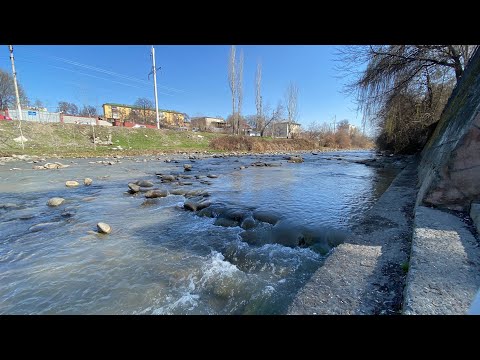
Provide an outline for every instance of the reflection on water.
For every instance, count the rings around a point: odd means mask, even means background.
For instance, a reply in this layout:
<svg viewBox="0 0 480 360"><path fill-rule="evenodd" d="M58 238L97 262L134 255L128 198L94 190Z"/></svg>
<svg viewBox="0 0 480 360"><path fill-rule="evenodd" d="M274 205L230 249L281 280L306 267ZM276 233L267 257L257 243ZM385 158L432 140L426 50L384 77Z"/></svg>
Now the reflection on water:
<svg viewBox="0 0 480 360"><path fill-rule="evenodd" d="M303 164L289 164L279 156L212 158L191 162L184 157L178 156L179 163L168 163L152 158L147 162L123 159L122 163L109 166L94 164L89 160L73 160L68 169L33 171L29 163L14 164L24 170L11 171L5 166L0 167L0 314L283 314L296 292L323 262L325 256L309 247L319 233L324 241L335 241L330 234L347 233L390 184L396 172L376 169L344 160L326 160L334 155L348 160L368 158L374 155L369 152L334 153L306 156ZM173 189L179 185L163 184L154 174L159 172L192 175L181 188L208 190L211 203L246 210L249 214L255 211L274 212L282 218L276 225L262 223L252 230L245 231L236 224L230 227L214 225L216 218L204 217L183 210L184 196L173 195L145 204L143 195L133 196L126 193L128 182L138 179L152 180L159 188ZM64 186L66 180L81 180L87 176L94 180L92 185L69 189ZM111 235L101 235L94 232L98 221L109 223L113 229ZM254 160L282 164L274 167L254 167L238 170L240 166L249 166ZM55 209L46 206L47 199L57 196L65 198L65 203ZM299 231L304 248L286 243L291 232L295 238ZM203 184L193 175L216 174L218 178L208 179L212 185ZM183 163L192 163L192 172L183 172Z"/></svg>

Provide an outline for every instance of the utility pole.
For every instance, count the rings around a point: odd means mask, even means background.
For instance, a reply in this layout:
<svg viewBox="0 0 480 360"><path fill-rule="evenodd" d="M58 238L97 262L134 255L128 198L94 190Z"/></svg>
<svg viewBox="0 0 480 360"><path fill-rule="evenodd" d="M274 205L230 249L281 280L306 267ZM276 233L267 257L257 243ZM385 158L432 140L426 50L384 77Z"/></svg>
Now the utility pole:
<svg viewBox="0 0 480 360"><path fill-rule="evenodd" d="M21 138L22 150L24 150L24 144L22 131L21 126L21 121L23 120L20 101L18 88L15 69L13 51L13 45L9 45L10 57L11 60L13 77L16 96L17 111L18 115L17 116L19 120L19 126Z"/></svg>
<svg viewBox="0 0 480 360"><path fill-rule="evenodd" d="M13 46L9 45L11 63L12 65L12 69L14 84L16 96L16 100L18 115L19 120L23 120L22 116L21 107L20 101L18 88L15 69L13 51Z"/></svg>
<svg viewBox="0 0 480 360"><path fill-rule="evenodd" d="M159 117L158 104L157 87L156 74L155 55L155 50L153 46L153 44L151 49L152 63L152 68L154 83L154 93L155 99L156 117L157 129L160 129Z"/></svg>

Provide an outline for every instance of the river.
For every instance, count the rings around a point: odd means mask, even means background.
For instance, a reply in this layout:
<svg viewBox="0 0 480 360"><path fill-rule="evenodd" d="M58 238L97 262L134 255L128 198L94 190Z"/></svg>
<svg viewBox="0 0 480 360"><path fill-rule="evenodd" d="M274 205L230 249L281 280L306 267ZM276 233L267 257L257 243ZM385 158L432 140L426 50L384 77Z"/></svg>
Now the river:
<svg viewBox="0 0 480 360"><path fill-rule="evenodd" d="M10 162L0 167L0 314L284 314L296 293L323 263L328 255L324 248L310 246L309 240L331 243L348 236L349 232L388 187L398 171L369 167L352 161L374 157L374 153L366 151L303 154L304 163L289 163L279 155L247 156L197 159L193 162L183 155L168 156L178 162L164 162L165 158L147 157L124 158L111 166L92 162L103 159L60 159L68 168L53 170L32 170L32 164L24 161ZM218 218L205 216L183 209L184 196L176 194L146 202L142 192L134 196L129 194L127 184L135 180L152 180L156 186L171 191L176 188L207 192L211 207L248 217L255 212L271 213L281 218L276 224L255 220L254 228L246 231L233 221L220 223ZM156 173L189 175L193 177L179 180L185 184L160 183ZM97 234L96 223L102 221L112 226L112 234ZM51 197L62 197L66 201L56 208L45 205ZM66 188L66 180L79 180L80 187ZM275 166L248 166L257 161L266 162ZM83 186L83 177L93 178L93 185ZM300 246L290 245L290 238L301 239ZM184 172L182 164L192 164L192 171ZM218 178L195 177L214 173Z"/></svg>

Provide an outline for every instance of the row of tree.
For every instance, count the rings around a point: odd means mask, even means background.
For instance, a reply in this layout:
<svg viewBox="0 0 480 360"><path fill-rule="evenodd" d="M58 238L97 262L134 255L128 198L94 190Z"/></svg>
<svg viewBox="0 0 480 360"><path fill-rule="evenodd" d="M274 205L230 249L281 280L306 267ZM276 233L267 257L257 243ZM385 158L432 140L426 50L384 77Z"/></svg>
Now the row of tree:
<svg viewBox="0 0 480 360"><path fill-rule="evenodd" d="M356 96L359 111L363 114L363 121L373 127L376 132L378 148L400 153L414 153L422 148L439 119L453 88L461 77L476 47L472 45L376 45L374 46L347 46L340 48L338 54L339 64L338 69L346 79L345 91Z"/></svg>
<svg viewBox="0 0 480 360"><path fill-rule="evenodd" d="M342 149L349 148L366 148L372 146L373 144L372 140L364 134L355 126L349 124L348 120L341 120L336 126L325 122L322 124L318 124L317 122L313 122L309 125L308 129L302 132L301 136L310 140L316 141L319 147L342 148Z"/></svg>
<svg viewBox="0 0 480 360"><path fill-rule="evenodd" d="M242 117L243 93L243 69L244 59L243 50L241 50L239 59L236 58L236 47L232 45L228 65L228 82L231 93L232 105L232 113L226 120L231 126L233 134L241 134L242 123L246 123L254 128L262 137L269 131L274 133L274 124L285 119L287 122L287 137L290 137L291 125L297 120L298 114L298 87L295 83L290 82L285 93L284 104L280 99L276 107L272 107L269 102L265 103L262 96L261 86L262 80L262 69L261 62L258 62L255 78L255 98L256 114L244 117Z"/></svg>
<svg viewBox="0 0 480 360"><path fill-rule="evenodd" d="M59 103L58 101L57 111L67 115L81 116L92 117L98 116L97 110L95 106L89 105L85 105L84 104L82 108L79 108L76 104L69 102L64 101L60 101Z"/></svg>

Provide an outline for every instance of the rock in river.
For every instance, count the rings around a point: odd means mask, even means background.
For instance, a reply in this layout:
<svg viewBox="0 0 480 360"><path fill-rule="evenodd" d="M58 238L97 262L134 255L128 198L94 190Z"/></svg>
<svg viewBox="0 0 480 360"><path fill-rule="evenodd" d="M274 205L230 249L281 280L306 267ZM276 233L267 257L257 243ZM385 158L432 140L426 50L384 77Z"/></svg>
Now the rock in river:
<svg viewBox="0 0 480 360"><path fill-rule="evenodd" d="M218 175L212 174L207 175L208 178L218 178Z"/></svg>
<svg viewBox="0 0 480 360"><path fill-rule="evenodd" d="M184 171L191 171L192 167L192 165L188 164L184 164L183 167L184 167Z"/></svg>
<svg viewBox="0 0 480 360"><path fill-rule="evenodd" d="M76 181L66 181L65 185L68 187L75 187L79 186L79 183Z"/></svg>
<svg viewBox="0 0 480 360"><path fill-rule="evenodd" d="M197 201L191 200L187 200L184 204L184 208L191 211L195 211L203 209L208 207L212 204L208 201L199 202Z"/></svg>
<svg viewBox="0 0 480 360"><path fill-rule="evenodd" d="M154 183L150 181L146 180L139 180L141 181L136 181L135 184L141 187L153 187L154 185Z"/></svg>
<svg viewBox="0 0 480 360"><path fill-rule="evenodd" d="M274 225L281 219L281 215L271 211L258 210L253 213L253 218L259 221L269 223L273 225Z"/></svg>
<svg viewBox="0 0 480 360"><path fill-rule="evenodd" d="M65 200L63 198L57 197L55 197L48 200L47 205L50 206L55 207L61 205Z"/></svg>
<svg viewBox="0 0 480 360"><path fill-rule="evenodd" d="M161 175L161 178L162 182L170 182L175 180L175 176L171 175Z"/></svg>
<svg viewBox="0 0 480 360"><path fill-rule="evenodd" d="M288 160L288 162L293 163L300 163L304 162L303 158L300 156L290 156Z"/></svg>
<svg viewBox="0 0 480 360"><path fill-rule="evenodd" d="M135 193L139 192L140 190L140 186L137 185L133 183L129 183L128 186L130 190L130 192Z"/></svg>
<svg viewBox="0 0 480 360"><path fill-rule="evenodd" d="M145 193L145 198L151 198L166 197L168 194L169 193L165 190L150 190Z"/></svg>
<svg viewBox="0 0 480 360"><path fill-rule="evenodd" d="M87 178L84 179L84 185L87 186L91 185L93 181L92 179L87 177Z"/></svg>
<svg viewBox="0 0 480 360"><path fill-rule="evenodd" d="M246 217L241 224L241 227L246 230L250 229L255 227L256 224L254 219L251 217Z"/></svg>
<svg viewBox="0 0 480 360"><path fill-rule="evenodd" d="M182 189L175 189L171 191L171 194L174 195L185 195L187 191L188 190Z"/></svg>
<svg viewBox="0 0 480 360"><path fill-rule="evenodd" d="M111 227L107 224L102 222L98 222L97 225L98 232L106 234L109 234L111 231Z"/></svg>

